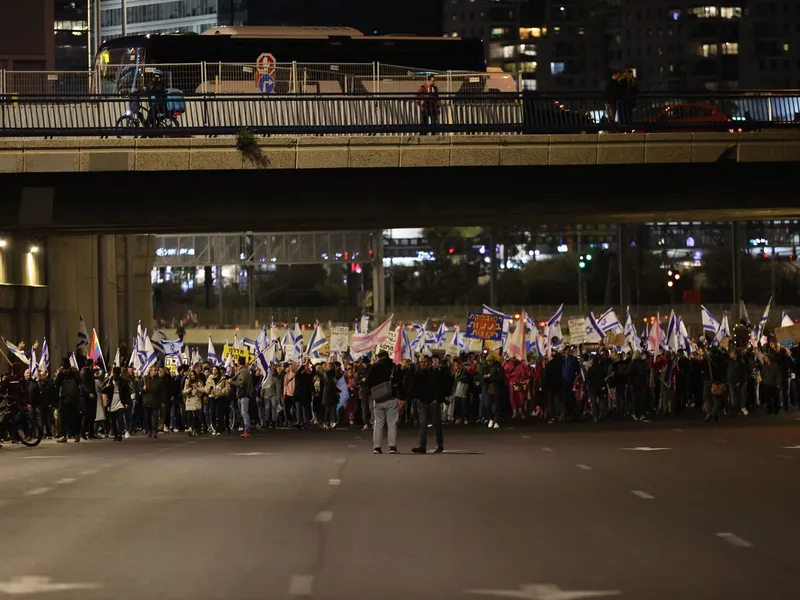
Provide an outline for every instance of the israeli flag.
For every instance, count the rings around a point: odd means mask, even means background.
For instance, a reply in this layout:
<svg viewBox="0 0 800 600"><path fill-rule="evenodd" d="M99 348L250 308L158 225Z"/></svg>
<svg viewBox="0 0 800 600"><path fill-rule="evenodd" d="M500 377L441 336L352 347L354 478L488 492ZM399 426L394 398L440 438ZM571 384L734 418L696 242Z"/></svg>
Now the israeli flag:
<svg viewBox="0 0 800 600"><path fill-rule="evenodd" d="M557 349L562 346L563 340L563 336L560 324L563 316L563 302L554 315L547 321L547 335L550 345ZM558 337L558 341L554 345L551 341Z"/></svg>
<svg viewBox="0 0 800 600"><path fill-rule="evenodd" d="M115 367L121 367L121 363L120 350L118 347L112 364L112 368Z"/></svg>
<svg viewBox="0 0 800 600"><path fill-rule="evenodd" d="M209 333L208 337L208 341L207 354L208 360L213 367L219 364L218 355L217 357L216 351L214 347L211 335Z"/></svg>
<svg viewBox="0 0 800 600"><path fill-rule="evenodd" d="M311 358L320 358L320 350L329 342L323 330L317 321L306 350L307 356Z"/></svg>
<svg viewBox="0 0 800 600"><path fill-rule="evenodd" d="M770 297L767 305L757 326L753 331L753 339L756 343L760 340L765 330L769 315L771 309L772 297Z"/></svg>
<svg viewBox="0 0 800 600"><path fill-rule="evenodd" d="M80 315L79 320L79 327L77 335L76 352L85 347L88 347L89 343L89 337L85 322L82 315Z"/></svg>
<svg viewBox="0 0 800 600"><path fill-rule="evenodd" d="M590 344L595 343L599 343L604 339L605 335L593 313L590 312L589 316L585 321L585 334L586 332L585 342Z"/></svg>
<svg viewBox="0 0 800 600"><path fill-rule="evenodd" d="M724 314L719 329L717 333L717 340L727 339L731 337L731 333L729 325L727 314Z"/></svg>
<svg viewBox="0 0 800 600"><path fill-rule="evenodd" d="M601 315L596 321L604 333L623 333L623 327L618 318L613 308L609 308L606 312Z"/></svg>
<svg viewBox="0 0 800 600"><path fill-rule="evenodd" d="M720 328L720 322L715 319L713 315L705 306L701 305L701 314L703 330L716 335Z"/></svg>
<svg viewBox="0 0 800 600"><path fill-rule="evenodd" d="M38 365L38 370L48 372L50 368L51 362L49 348L46 337L43 342L42 353Z"/></svg>
<svg viewBox="0 0 800 600"><path fill-rule="evenodd" d="M77 359L74 352L70 354L69 360L70 364L73 369L78 370L79 370Z"/></svg>
<svg viewBox="0 0 800 600"><path fill-rule="evenodd" d="M3 340L9 351L23 363L26 365L30 366L30 359L26 356L24 352L22 351L14 344L5 340L4 338L0 338Z"/></svg>
<svg viewBox="0 0 800 600"><path fill-rule="evenodd" d="M144 376L157 361L157 354L150 339L145 336L144 347L143 351L144 357L140 371L140 375Z"/></svg>

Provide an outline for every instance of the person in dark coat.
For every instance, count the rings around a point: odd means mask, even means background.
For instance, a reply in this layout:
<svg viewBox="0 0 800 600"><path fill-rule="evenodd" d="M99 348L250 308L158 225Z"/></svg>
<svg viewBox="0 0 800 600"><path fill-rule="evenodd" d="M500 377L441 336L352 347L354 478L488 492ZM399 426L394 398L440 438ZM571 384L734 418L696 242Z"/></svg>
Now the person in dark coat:
<svg viewBox="0 0 800 600"><path fill-rule="evenodd" d="M158 438L158 430L159 412L164 404L164 382L158 373L158 369L155 365L150 367L148 374L143 379L143 405L145 412L145 427L148 433L148 437L154 438Z"/></svg>
<svg viewBox="0 0 800 600"><path fill-rule="evenodd" d="M342 376L342 372L340 363L336 362L334 363L325 363L325 370L323 380L322 401L324 413L323 418L323 427L326 429L332 429L336 427L338 421L337 412L337 407L339 400L339 390L337 385L338 381Z"/></svg>
<svg viewBox="0 0 800 600"><path fill-rule="evenodd" d="M79 374L72 366L69 359L65 359L63 367L57 372L56 385L59 395L58 409L59 419L59 443L66 443L68 436L74 437L75 442L80 442L81 432L81 415L80 411L81 393L81 380Z"/></svg>
<svg viewBox="0 0 800 600"><path fill-rule="evenodd" d="M97 408L97 402L96 389L94 377L94 363L92 359L87 359L84 366L80 371L81 408L82 416L81 434L84 439L96 438L94 431L94 425Z"/></svg>
<svg viewBox="0 0 800 600"><path fill-rule="evenodd" d="M415 453L424 455L427 451L427 423L432 423L435 433L437 446L434 452L439 453L444 452L444 444L440 403L440 375L431 367L431 358L423 355L420 359L419 368L416 370L412 390L412 396L416 402L419 419L419 445L411 450Z"/></svg>
<svg viewBox="0 0 800 600"><path fill-rule="evenodd" d="M121 442L125 428L124 418L125 412L130 404L130 387L127 382L122 379L121 374L121 369L118 365L112 368L112 376L105 383L102 389L102 393L105 397L105 404L108 410L109 418L111 425L111 430L114 441Z"/></svg>

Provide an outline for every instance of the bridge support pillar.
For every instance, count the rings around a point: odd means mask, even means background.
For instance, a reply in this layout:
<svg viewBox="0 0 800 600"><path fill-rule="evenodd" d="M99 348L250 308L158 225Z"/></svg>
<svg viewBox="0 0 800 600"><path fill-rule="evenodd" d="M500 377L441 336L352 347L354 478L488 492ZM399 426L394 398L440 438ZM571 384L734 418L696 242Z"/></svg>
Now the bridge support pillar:
<svg viewBox="0 0 800 600"><path fill-rule="evenodd" d="M628 281L627 281L626 248L626 233L624 224L618 224L617 229L617 236L618 254L617 259L618 265L619 287L619 304L621 309L629 304L627 290Z"/></svg>
<svg viewBox="0 0 800 600"><path fill-rule="evenodd" d="M126 236L103 235L99 236L54 236L47 238L45 248L47 265L49 322L48 341L53 369L57 369L75 348L80 317L83 316L88 331L95 327L99 336L106 363L109 368L121 340L130 340L129 331L135 331L135 326L128 322L128 315L149 324L152 319L150 272L153 261L152 236L134 236L136 251L132 264L133 268L132 277L128 276L126 253ZM132 288L125 283L132 278Z"/></svg>
<svg viewBox="0 0 800 600"><path fill-rule="evenodd" d="M731 274L732 290L732 305L731 314L735 316L735 320L738 321L738 309L739 301L742 296L742 252L744 245L742 224L735 221L731 223L731 246L732 268Z"/></svg>
<svg viewBox="0 0 800 600"><path fill-rule="evenodd" d="M386 303L385 292L385 272L383 260L384 258L384 242L382 230L373 231L372 238L372 250L373 304L373 309L376 317L383 319L385 314Z"/></svg>

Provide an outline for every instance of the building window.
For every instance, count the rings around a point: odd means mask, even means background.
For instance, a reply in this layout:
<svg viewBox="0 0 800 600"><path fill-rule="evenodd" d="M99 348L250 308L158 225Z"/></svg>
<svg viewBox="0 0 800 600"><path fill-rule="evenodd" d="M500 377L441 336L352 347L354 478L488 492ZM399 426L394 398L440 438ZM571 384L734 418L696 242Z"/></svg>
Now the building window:
<svg viewBox="0 0 800 600"><path fill-rule="evenodd" d="M717 91L718 89L718 83L715 81L708 81L703 84L706 91Z"/></svg>
<svg viewBox="0 0 800 600"><path fill-rule="evenodd" d="M784 52L789 52L790 48L790 46L788 43L784 43L783 48Z"/></svg>
<svg viewBox="0 0 800 600"><path fill-rule="evenodd" d="M522 82L522 86L524 91L537 91L537 80L533 79L524 79Z"/></svg>
<svg viewBox="0 0 800 600"><path fill-rule="evenodd" d="M498 28L492 28L491 33L491 37L502 37L508 34L508 28L496 27Z"/></svg>
<svg viewBox="0 0 800 600"><path fill-rule="evenodd" d="M670 19L674 21L678 21L680 18L681 13L680 9L673 9L668 12L668 14Z"/></svg>
<svg viewBox="0 0 800 600"><path fill-rule="evenodd" d="M556 75L563 74L565 71L565 62L551 62L550 67L551 74Z"/></svg>
<svg viewBox="0 0 800 600"><path fill-rule="evenodd" d="M738 7L699 6L688 9L690 14L698 18L711 18L734 19L742 18L742 9Z"/></svg>
<svg viewBox="0 0 800 600"><path fill-rule="evenodd" d="M537 56L536 44L519 44L519 50L520 54L524 56Z"/></svg>
<svg viewBox="0 0 800 600"><path fill-rule="evenodd" d="M528 28L519 28L519 39L524 40L534 38L538 38L542 36L542 28L536 27L530 27Z"/></svg>
<svg viewBox="0 0 800 600"><path fill-rule="evenodd" d="M723 55L739 55L739 46L738 42L723 42L720 46L720 53Z"/></svg>
<svg viewBox="0 0 800 600"><path fill-rule="evenodd" d="M515 46L511 45L507 45L509 46L504 46L502 49L502 54L503 58L508 59L514 58L515 54Z"/></svg>
<svg viewBox="0 0 800 600"><path fill-rule="evenodd" d="M533 61L520 62L520 71L524 73L535 73L537 69L537 62Z"/></svg>
<svg viewBox="0 0 800 600"><path fill-rule="evenodd" d="M702 44L699 49L699 55L706 57L712 57L718 55L718 45L714 44Z"/></svg>

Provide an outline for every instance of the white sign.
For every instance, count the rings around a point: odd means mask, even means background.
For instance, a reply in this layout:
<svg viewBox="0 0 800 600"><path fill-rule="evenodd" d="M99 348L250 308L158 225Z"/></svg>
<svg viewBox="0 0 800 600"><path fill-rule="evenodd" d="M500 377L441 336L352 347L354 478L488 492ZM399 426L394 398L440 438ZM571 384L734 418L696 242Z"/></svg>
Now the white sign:
<svg viewBox="0 0 800 600"><path fill-rule="evenodd" d="M259 74L274 76L276 69L276 60L273 54L269 53L262 53L258 58L256 64L256 68Z"/></svg>
<svg viewBox="0 0 800 600"><path fill-rule="evenodd" d="M467 593L508 598L515 598L525 600L577 600L621 595L621 591L617 590L600 591L586 590L564 591L559 586L551 584L528 584L520 586L518 590L466 590Z"/></svg>
<svg viewBox="0 0 800 600"><path fill-rule="evenodd" d="M568 320L569 333L570 337L570 344L576 345L585 343L586 333L585 324L586 318L576 318Z"/></svg>
<svg viewBox="0 0 800 600"><path fill-rule="evenodd" d="M331 336L329 344L331 353L336 352L347 352L349 345L349 339L350 331L349 327L343 326L331 327Z"/></svg>
<svg viewBox="0 0 800 600"><path fill-rule="evenodd" d="M397 337L397 331L391 331L387 333L385 341L377 346L376 352L386 351L391 358L394 352L394 348Z"/></svg>

